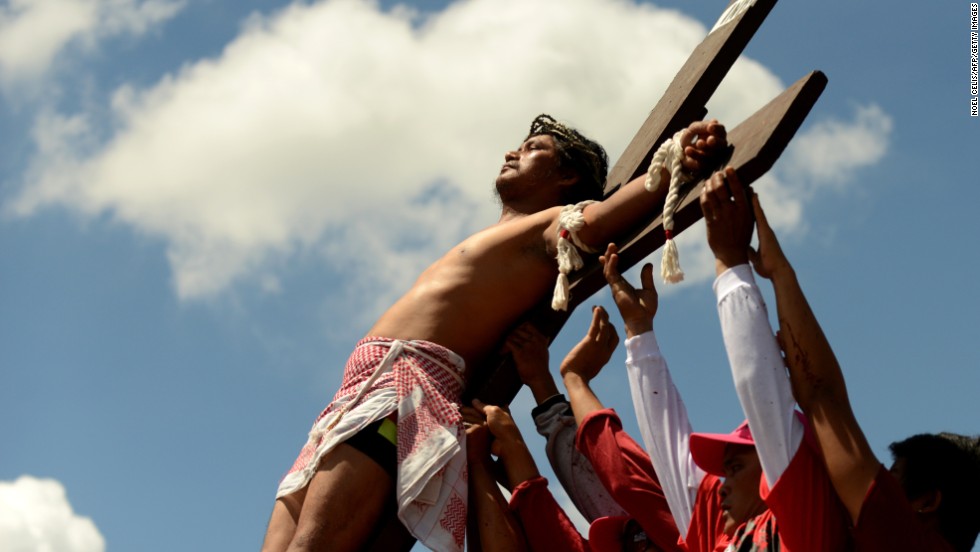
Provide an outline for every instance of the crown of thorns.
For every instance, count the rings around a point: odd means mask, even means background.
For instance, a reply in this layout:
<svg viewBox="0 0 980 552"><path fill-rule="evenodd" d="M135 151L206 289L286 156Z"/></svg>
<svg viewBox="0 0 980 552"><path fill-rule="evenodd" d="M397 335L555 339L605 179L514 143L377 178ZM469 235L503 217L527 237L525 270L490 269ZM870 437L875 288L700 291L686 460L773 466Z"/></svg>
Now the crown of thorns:
<svg viewBox="0 0 980 552"><path fill-rule="evenodd" d="M550 135L558 141L560 148L566 150L568 157L575 169L587 172L581 176L587 176L600 187L604 184L608 168L608 160L605 150L596 142L586 137L576 130L559 122L549 115L541 114L534 119L531 124L528 138L544 134Z"/></svg>

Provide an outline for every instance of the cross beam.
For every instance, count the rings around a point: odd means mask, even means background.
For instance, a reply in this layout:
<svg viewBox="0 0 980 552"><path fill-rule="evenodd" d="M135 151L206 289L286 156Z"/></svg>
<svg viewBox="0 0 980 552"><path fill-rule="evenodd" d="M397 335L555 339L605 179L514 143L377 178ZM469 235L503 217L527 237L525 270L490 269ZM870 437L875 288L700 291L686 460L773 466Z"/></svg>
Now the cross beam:
<svg viewBox="0 0 980 552"><path fill-rule="evenodd" d="M747 186L767 172L777 160L799 128L826 86L827 78L822 72L814 71L799 80L770 102L729 132L728 139L735 149L727 164L734 168L740 181ZM648 226L634 235L620 242L619 267L623 272L638 263L664 244L665 240L662 223L662 215L658 215ZM682 198L674 215L674 235L691 226L702 218L699 202L700 193L707 180L706 178L681 190ZM595 258L590 264L577 273L571 288L570 306L576 306L606 285L601 266ZM550 318L550 314L542 312L542 318Z"/></svg>
<svg viewBox="0 0 980 552"><path fill-rule="evenodd" d="M703 119L706 114L705 105L771 10L777 0L732 0L715 27L695 49L681 68L621 156L613 166L607 179L605 190L606 197L645 171L657 146L689 123Z"/></svg>

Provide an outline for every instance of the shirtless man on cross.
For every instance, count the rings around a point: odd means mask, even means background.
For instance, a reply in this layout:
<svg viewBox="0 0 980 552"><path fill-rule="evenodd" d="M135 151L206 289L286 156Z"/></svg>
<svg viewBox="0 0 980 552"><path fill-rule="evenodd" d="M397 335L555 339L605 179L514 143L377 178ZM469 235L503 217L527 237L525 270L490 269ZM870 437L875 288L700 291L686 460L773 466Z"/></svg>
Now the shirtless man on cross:
<svg viewBox="0 0 980 552"><path fill-rule="evenodd" d="M314 424L308 442L280 486L262 550L359 550L377 536L375 525L388 508L397 507L399 519L416 539L432 550L462 550L466 517L465 435L457 407L471 367L480 365L524 314L553 289L558 271L556 262L562 206L601 197L608 164L602 147L544 114L536 118L527 137L518 149L507 152L495 185L502 207L499 222L469 237L425 270L410 290L385 312L356 348L347 364L341 388ZM600 202L582 208L584 224L576 234L581 243L597 250L652 217L665 198L667 185L648 193L641 176ZM685 149L682 164L689 173L702 173L727 146L725 128L716 121L693 122L688 129L695 137ZM660 182L670 180L665 169Z"/></svg>

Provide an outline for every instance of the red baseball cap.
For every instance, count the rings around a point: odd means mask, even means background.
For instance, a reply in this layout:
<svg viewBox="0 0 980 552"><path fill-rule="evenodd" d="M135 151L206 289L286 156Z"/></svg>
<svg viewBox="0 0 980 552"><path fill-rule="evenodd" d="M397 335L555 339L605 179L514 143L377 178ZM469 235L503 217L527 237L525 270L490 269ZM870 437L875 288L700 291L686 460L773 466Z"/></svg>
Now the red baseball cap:
<svg viewBox="0 0 980 552"><path fill-rule="evenodd" d="M747 420L738 426L735 430L728 434L692 433L690 437L690 452L696 464L710 474L724 477L724 455L726 446L730 444L756 446L753 439Z"/></svg>

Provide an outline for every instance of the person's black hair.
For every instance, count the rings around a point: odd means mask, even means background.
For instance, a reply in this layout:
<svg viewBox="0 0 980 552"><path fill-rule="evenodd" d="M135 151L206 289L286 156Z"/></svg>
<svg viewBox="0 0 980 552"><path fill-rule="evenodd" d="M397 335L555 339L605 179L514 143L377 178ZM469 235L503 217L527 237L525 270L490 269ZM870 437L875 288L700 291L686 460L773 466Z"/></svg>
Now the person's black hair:
<svg viewBox="0 0 980 552"><path fill-rule="evenodd" d="M972 550L980 528L980 438L948 433L915 435L888 446L895 461L904 460L905 464L902 483L906 496L911 500L933 491L940 491L941 499L936 514L938 518L940 531L944 537L957 551L968 552Z"/></svg>

